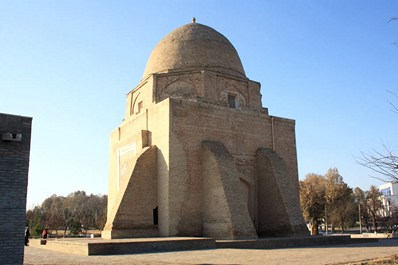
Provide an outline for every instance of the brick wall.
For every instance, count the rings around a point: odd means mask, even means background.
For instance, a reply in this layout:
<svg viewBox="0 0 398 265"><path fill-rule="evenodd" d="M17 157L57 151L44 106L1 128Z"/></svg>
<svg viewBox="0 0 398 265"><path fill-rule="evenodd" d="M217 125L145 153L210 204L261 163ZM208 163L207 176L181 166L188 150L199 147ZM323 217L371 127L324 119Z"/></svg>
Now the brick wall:
<svg viewBox="0 0 398 265"><path fill-rule="evenodd" d="M30 148L31 128L32 118L5 114L0 113L0 258L1 264L23 264L24 250L24 238L26 207L26 201L28 178Z"/></svg>
<svg viewBox="0 0 398 265"><path fill-rule="evenodd" d="M249 210L255 226L259 225L258 212L262 211L266 214L275 208L290 209L289 215L297 217L294 221L300 224L304 224L299 206L298 187L297 160L294 127L296 123L292 120L270 116L260 112L239 110L208 104L170 98L170 147L169 180L169 235L201 235L202 228L201 217L202 193L202 175L201 143L205 140L221 142L234 158L236 167L249 186ZM286 168L284 174L278 176L284 178L283 183L289 183L281 195L284 199L273 197L267 199L267 205L274 204L263 209L257 209L258 195L256 161L256 153L259 147L273 149L284 162ZM269 189L278 189L275 185ZM290 222L291 226L296 224ZM285 201L289 202L286 206ZM154 140L153 144L157 144Z"/></svg>

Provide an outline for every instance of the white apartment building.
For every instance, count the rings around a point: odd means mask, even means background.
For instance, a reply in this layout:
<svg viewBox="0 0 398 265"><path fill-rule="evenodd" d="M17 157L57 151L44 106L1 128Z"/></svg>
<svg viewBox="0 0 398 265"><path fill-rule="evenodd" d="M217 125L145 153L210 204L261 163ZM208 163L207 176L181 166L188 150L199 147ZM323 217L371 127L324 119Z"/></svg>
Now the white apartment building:
<svg viewBox="0 0 398 265"><path fill-rule="evenodd" d="M398 183L396 182L389 182L379 186L379 191L381 192L382 196L381 196L384 208L381 212L382 216L387 217L385 216L390 216L392 213L392 207L398 207Z"/></svg>

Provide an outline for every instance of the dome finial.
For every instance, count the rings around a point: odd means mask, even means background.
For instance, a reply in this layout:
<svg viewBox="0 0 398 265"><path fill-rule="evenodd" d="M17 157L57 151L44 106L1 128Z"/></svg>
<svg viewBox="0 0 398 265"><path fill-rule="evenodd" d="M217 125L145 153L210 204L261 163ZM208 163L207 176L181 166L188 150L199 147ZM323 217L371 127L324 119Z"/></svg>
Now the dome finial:
<svg viewBox="0 0 398 265"><path fill-rule="evenodd" d="M192 19L192 23L196 23L196 18L194 16Z"/></svg>

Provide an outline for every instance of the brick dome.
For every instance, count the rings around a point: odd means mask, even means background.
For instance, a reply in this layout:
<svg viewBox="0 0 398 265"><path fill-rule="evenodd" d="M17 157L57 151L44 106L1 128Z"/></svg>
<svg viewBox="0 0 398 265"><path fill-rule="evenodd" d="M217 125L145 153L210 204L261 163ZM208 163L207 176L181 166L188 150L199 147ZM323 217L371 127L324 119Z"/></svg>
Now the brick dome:
<svg viewBox="0 0 398 265"><path fill-rule="evenodd" d="M159 42L152 52L147 63L143 76L144 78L151 74L168 72L172 71L195 70L211 70L236 76L246 78L244 70L241 61L237 52L227 38L215 30L207 26L197 23L191 23L180 27L171 32Z"/></svg>

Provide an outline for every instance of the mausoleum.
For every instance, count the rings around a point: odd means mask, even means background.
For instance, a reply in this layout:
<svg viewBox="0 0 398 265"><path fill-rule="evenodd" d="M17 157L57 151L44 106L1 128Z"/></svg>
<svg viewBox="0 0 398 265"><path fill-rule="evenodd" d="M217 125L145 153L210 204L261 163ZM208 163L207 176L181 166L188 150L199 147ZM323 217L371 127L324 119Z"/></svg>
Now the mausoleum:
<svg viewBox="0 0 398 265"><path fill-rule="evenodd" d="M161 40L151 53L141 81L127 96L125 115L122 124L111 133L107 223L102 234L102 238L159 237L185 236L194 237L210 237L222 239L254 239L260 236L287 236L308 234L300 209L295 131L295 120L268 115L268 108L262 107L259 82L247 78L238 53L228 39L214 29L194 21L174 30Z"/></svg>

